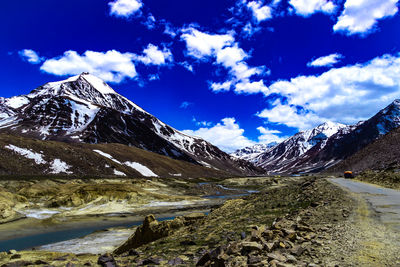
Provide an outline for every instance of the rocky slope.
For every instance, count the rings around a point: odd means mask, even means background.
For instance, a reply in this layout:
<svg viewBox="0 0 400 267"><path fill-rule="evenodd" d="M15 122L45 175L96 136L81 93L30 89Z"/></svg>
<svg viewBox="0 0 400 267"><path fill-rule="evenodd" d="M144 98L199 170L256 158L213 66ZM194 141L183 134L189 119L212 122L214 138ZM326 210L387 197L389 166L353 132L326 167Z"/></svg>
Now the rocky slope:
<svg viewBox="0 0 400 267"><path fill-rule="evenodd" d="M3 179L7 177L13 179L23 177L31 179L35 177L63 176L68 175L76 178L80 177L101 178L129 177L133 178L146 177L180 177L184 178L209 177L224 177L231 176L231 173L223 171L210 167L205 167L185 161L172 159L169 157L141 149L120 144L99 144L69 143L54 141L46 141L4 134L0 134L0 177Z"/></svg>
<svg viewBox="0 0 400 267"><path fill-rule="evenodd" d="M238 156L248 159L256 165L263 168L269 173L300 173L319 172L331 167L348 158L388 133L400 126L400 99L395 101L368 120L360 122L354 125L347 125L332 123L325 123L313 129L298 133L279 144L271 148L267 148L264 152L257 155L258 152L253 154L251 149L244 149L243 152L249 151L249 153L243 153ZM370 155L369 160L373 166L379 163L372 164L373 159Z"/></svg>
<svg viewBox="0 0 400 267"><path fill-rule="evenodd" d="M328 139L338 131L347 129L346 125L328 122L320 125L313 129L298 133L272 148L259 155L254 161L259 166L267 170L268 172L273 173L287 172L296 168L293 168L298 165L303 155L307 153L310 149L318 147L321 150L326 144Z"/></svg>
<svg viewBox="0 0 400 267"><path fill-rule="evenodd" d="M333 171L342 172L345 170L352 170L355 172L360 172L368 169L373 170L391 170L395 169L400 168L400 128L397 128L383 136L374 142L368 145L332 168L327 171Z"/></svg>
<svg viewBox="0 0 400 267"><path fill-rule="evenodd" d="M241 160L233 158L216 147L202 139L186 135L165 124L129 100L117 93L100 79L86 72L63 81L48 83L34 90L29 94L0 100L0 131L45 140L52 140L68 142L93 143L119 143L140 148L173 158L187 161L205 166L209 166L240 175L260 173L259 169Z"/></svg>
<svg viewBox="0 0 400 267"><path fill-rule="evenodd" d="M278 144L279 143L273 142L266 144L256 144L256 145L239 149L232 153L230 155L237 158L245 160L250 162L254 162L257 157L261 154L272 148Z"/></svg>

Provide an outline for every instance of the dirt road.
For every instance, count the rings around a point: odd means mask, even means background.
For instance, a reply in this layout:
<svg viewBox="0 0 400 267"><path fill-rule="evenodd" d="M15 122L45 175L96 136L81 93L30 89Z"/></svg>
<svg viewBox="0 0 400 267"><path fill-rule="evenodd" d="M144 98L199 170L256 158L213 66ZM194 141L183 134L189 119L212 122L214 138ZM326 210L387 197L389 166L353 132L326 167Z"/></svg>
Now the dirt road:
<svg viewBox="0 0 400 267"><path fill-rule="evenodd" d="M354 213L349 220L347 224L343 226L341 236L342 250L340 254L348 254L348 265L365 266L400 266L400 191L385 188L352 180L340 178L329 179L329 181L347 190L356 200L357 206Z"/></svg>

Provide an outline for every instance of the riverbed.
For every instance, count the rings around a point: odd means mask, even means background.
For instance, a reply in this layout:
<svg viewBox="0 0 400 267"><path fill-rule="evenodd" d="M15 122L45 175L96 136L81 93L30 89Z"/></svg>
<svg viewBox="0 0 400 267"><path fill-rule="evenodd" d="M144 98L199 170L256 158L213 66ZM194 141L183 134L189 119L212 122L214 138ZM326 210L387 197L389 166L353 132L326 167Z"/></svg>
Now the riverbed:
<svg viewBox="0 0 400 267"><path fill-rule="evenodd" d="M181 215L185 215L194 212L208 213L210 209L223 203L228 199L241 197L249 194L253 191L245 191L240 189L230 188L218 185L211 185L212 189L210 194L203 195L200 200L193 201L189 200L177 201L160 201L156 199L149 201L138 209L134 209L122 212L123 208L115 210L111 207L104 207L110 204L105 202L98 207L93 205L88 208L79 208L83 211L91 210L91 213L73 213L71 209L40 209L40 208L25 210L26 218L0 225L0 251L36 249L41 250L70 253L85 253L98 254L111 251L126 240L132 235L138 225L142 224L143 218L150 213L155 214L158 220L169 220ZM108 213L96 213L97 209L103 211L109 208ZM200 187L210 187L210 183L202 183Z"/></svg>

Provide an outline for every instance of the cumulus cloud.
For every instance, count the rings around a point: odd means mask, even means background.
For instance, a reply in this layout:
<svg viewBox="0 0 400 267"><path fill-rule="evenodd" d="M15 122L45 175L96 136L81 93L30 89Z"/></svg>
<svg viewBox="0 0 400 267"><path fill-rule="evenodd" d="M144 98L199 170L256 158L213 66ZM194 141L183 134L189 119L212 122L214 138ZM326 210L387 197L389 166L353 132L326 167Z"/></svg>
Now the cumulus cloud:
<svg viewBox="0 0 400 267"><path fill-rule="evenodd" d="M128 17L136 13L140 10L143 5L143 3L139 0L116 0L112 2L109 2L110 10L110 15L112 15L120 17Z"/></svg>
<svg viewBox="0 0 400 267"><path fill-rule="evenodd" d="M217 146L224 151L228 153L234 152L236 150L248 146L254 145L256 143L254 141L250 140L244 136L244 129L241 129L235 118L223 118L221 122L211 127L206 127L200 128L196 130L184 130L183 132L189 135L198 136L204 139Z"/></svg>
<svg viewBox="0 0 400 267"><path fill-rule="evenodd" d="M18 52L18 53L22 58L28 62L33 64L37 64L41 63L44 59L38 55L38 53L33 50L29 49L25 49Z"/></svg>
<svg viewBox="0 0 400 267"><path fill-rule="evenodd" d="M169 49L165 48L161 50L156 46L152 44L149 44L143 51L143 55L141 56L137 56L136 59L146 65L164 65L168 63L173 61L172 53Z"/></svg>
<svg viewBox="0 0 400 267"><path fill-rule="evenodd" d="M399 0L365 0L361 1L357 0L346 0L342 14L339 17L337 23L333 26L334 31L339 32L341 31L346 33L349 35L358 34L363 35L368 33L373 30L379 20L386 17L393 16L397 13L398 9L397 4Z"/></svg>
<svg viewBox="0 0 400 267"><path fill-rule="evenodd" d="M311 111L299 110L292 105L282 105L281 103L277 103L272 109L266 109L256 115L262 118L268 119L269 122L286 125L287 126L296 128L300 130L305 130L311 128L324 122L324 119L319 117Z"/></svg>
<svg viewBox="0 0 400 267"><path fill-rule="evenodd" d="M76 75L85 72L89 72L108 82L120 82L126 78L134 78L137 74L135 66L133 62L134 54L130 53L122 53L115 50L111 50L106 52L101 52L87 51L81 55L74 51L66 51L63 56L46 60L40 68L41 70L51 74L62 76L67 75Z"/></svg>
<svg viewBox="0 0 400 267"><path fill-rule="evenodd" d="M268 120L268 121L302 129L310 128L326 121L331 121L345 123L354 123L368 118L400 96L400 54L394 55L384 55L362 64L358 64L337 68L333 68L320 75L300 76L287 80L283 80L272 83L264 94L267 96L271 94L277 94L285 98L284 104L280 102L275 102L273 109L265 109L257 115Z"/></svg>
<svg viewBox="0 0 400 267"><path fill-rule="evenodd" d="M344 57L340 54L335 53L330 55L317 58L307 64L307 66L312 67L330 67L339 62Z"/></svg>
<svg viewBox="0 0 400 267"><path fill-rule="evenodd" d="M225 34L212 34L201 32L194 28L184 29L181 39L186 42L187 50L187 54L197 59L204 61L214 60L214 63L219 65L227 69L230 75L225 83L210 83L210 87L214 92L223 91L229 91L232 86L238 84L242 91L244 86L250 85L249 91L254 89L250 88L255 86L251 80L252 76L259 75L264 75L268 73L264 66L258 67L249 67L245 60L249 58L249 55L240 47L231 33ZM258 82L257 85L259 86L262 84Z"/></svg>
<svg viewBox="0 0 400 267"><path fill-rule="evenodd" d="M228 91L230 90L232 83L232 81L227 81L223 83L212 83L210 84L210 88L215 92Z"/></svg>
<svg viewBox="0 0 400 267"><path fill-rule="evenodd" d="M336 9L336 5L332 1L326 0L290 0L289 3L293 8L295 13L300 16L307 17L308 17L315 13L320 12L328 14L330 14L334 13Z"/></svg>
<svg viewBox="0 0 400 267"><path fill-rule="evenodd" d="M256 129L260 132L261 135L258 137L259 143L263 143L266 144L270 143L275 142L279 143L283 141L288 137L286 136L279 136L282 135L282 132L278 130L275 130L267 128L261 126Z"/></svg>
<svg viewBox="0 0 400 267"><path fill-rule="evenodd" d="M258 22L259 22L270 19L273 17L272 13L272 9L271 7L267 5L262 5L264 4L260 1L252 1L247 3L247 7L252 11L254 19Z"/></svg>
<svg viewBox="0 0 400 267"><path fill-rule="evenodd" d="M181 39L185 41L189 55L194 57L198 59L202 59L205 57L213 56L212 55L226 46L233 44L235 38L230 34L210 34L201 32L193 27L183 30L183 34L181 35Z"/></svg>

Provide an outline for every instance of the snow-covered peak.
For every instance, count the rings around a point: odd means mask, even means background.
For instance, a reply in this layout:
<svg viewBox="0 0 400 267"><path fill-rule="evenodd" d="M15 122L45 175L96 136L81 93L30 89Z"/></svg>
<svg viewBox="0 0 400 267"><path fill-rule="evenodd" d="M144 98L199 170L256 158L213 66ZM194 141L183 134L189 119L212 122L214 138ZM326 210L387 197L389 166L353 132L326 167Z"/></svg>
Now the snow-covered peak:
<svg viewBox="0 0 400 267"><path fill-rule="evenodd" d="M50 82L32 91L27 97L31 98L40 97L65 97L77 102L88 105L94 105L111 108L126 113L130 113L134 110L145 112L144 110L126 98L122 96L112 89L109 85L99 78L93 75L84 72L82 74L68 78L68 79L56 82Z"/></svg>
<svg viewBox="0 0 400 267"><path fill-rule="evenodd" d="M277 145L277 142L270 142L272 143L264 144L256 144L256 145L239 149L229 155L233 156L231 157L243 159L248 161L252 161L254 159L259 155L263 153Z"/></svg>

